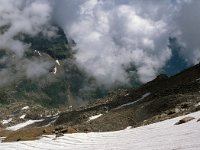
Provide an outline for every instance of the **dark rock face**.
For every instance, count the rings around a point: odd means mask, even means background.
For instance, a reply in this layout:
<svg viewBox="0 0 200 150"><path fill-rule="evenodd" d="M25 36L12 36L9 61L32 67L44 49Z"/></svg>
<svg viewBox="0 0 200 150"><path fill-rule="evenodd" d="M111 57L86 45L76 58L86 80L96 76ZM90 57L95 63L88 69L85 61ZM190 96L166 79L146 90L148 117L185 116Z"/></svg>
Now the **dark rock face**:
<svg viewBox="0 0 200 150"><path fill-rule="evenodd" d="M62 133L58 133L57 132L56 137L61 137L65 135Z"/></svg>
<svg viewBox="0 0 200 150"><path fill-rule="evenodd" d="M157 81L161 80L159 81L164 80L165 80L169 78L168 76L164 74L161 74L157 76L155 80L159 80Z"/></svg>
<svg viewBox="0 0 200 150"><path fill-rule="evenodd" d="M174 124L177 125L178 125L189 122L190 121L196 119L193 117L186 117L180 120L176 123Z"/></svg>
<svg viewBox="0 0 200 150"><path fill-rule="evenodd" d="M200 76L200 64L197 65L182 72L177 75L170 77L165 76L167 75L160 75L154 80L148 83L137 89L120 90L108 96L98 100L94 103L82 108L69 112L65 112L59 115L58 119L56 120L55 125L60 125L64 124L69 126L76 127L80 132L101 131L107 131L120 130L125 128L128 126L133 126L135 127L160 121L193 112L197 110L198 106L195 105L200 102L200 94L199 92L200 88L200 84L197 80ZM103 114L100 118L87 122L88 118L96 114ZM146 97L142 98L146 93L151 93ZM124 105L124 107L120 107L120 106ZM115 109L119 107L120 109Z"/></svg>

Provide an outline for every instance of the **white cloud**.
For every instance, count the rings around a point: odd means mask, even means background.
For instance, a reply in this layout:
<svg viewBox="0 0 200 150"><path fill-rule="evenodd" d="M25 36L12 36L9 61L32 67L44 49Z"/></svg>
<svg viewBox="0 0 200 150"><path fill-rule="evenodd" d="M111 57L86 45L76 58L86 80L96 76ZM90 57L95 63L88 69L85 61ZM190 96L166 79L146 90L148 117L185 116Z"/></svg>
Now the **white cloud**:
<svg viewBox="0 0 200 150"><path fill-rule="evenodd" d="M132 1L128 0L123 1L119 0L112 0L108 1L102 0L98 0L80 1L76 0L72 8L66 11L69 14L75 14L74 17L69 19L71 21L65 23L65 32L76 41L78 51L76 55L76 58L78 65L85 69L90 74L97 78L102 83L110 85L116 82L121 82L125 83L129 82L128 73L123 69L131 63L136 67L140 81L146 82L152 79L157 75L171 55L171 50L168 49L168 40L170 36L176 36L185 46L181 52L184 58L190 63L198 63L200 58L199 43L200 36L198 28L200 24L198 15L199 13L200 2L192 0L178 1L163 1L151 0L147 1L143 0L136 0ZM62 15L62 20L68 20L67 16Z"/></svg>
<svg viewBox="0 0 200 150"><path fill-rule="evenodd" d="M0 27L2 27L6 25L8 27L6 31L0 35L0 48L2 49L6 49L10 50L16 54L17 56L21 57L23 56L23 52L27 49L27 45L25 45L21 42L15 39L14 37L20 33L25 33L33 36L40 32L44 30L43 27L45 25L49 26L46 24L50 21L51 17L51 10L52 10L51 6L48 2L47 0L42 1L36 0L32 1L26 0L21 0L17 1L13 0L1 0L0 5L0 15L1 13L0 22Z"/></svg>
<svg viewBox="0 0 200 150"><path fill-rule="evenodd" d="M49 24L51 21L59 25L65 30L66 36L75 40L77 44L75 57L77 64L89 74L97 79L101 83L109 86L117 82L128 83L130 76L124 69L133 64L136 69L136 73L139 77L140 81L146 82L154 78L161 70L171 55L171 51L168 47L168 40L170 36L174 36L178 38L180 42L184 47L180 53L189 63L198 63L200 59L200 47L199 42L200 36L199 29L200 21L198 16L199 12L200 2L193 0L170 0L168 1L158 0L83 0L24 0L0 0L0 26L6 25L10 25L8 31L0 35L0 48L10 50L20 57L22 57L24 52L28 46L12 37L19 33L26 33L33 36L42 31L45 35L50 36L54 35L54 30Z"/></svg>
<svg viewBox="0 0 200 150"><path fill-rule="evenodd" d="M200 37L200 29L199 31L200 25L200 16L199 18L200 10L200 1L193 0L189 0L186 4L182 6L179 13L176 17L176 22L175 22L180 33L179 34L179 39L182 44L184 47L184 49L182 49L182 54L188 61L194 63L192 64L196 64L200 62L200 41L199 43Z"/></svg>
<svg viewBox="0 0 200 150"><path fill-rule="evenodd" d="M26 74L27 78L31 79L38 78L49 73L49 68L51 67L51 63L50 62L36 59L37 60L31 60L33 61L27 60L26 63L23 64L25 64L24 67Z"/></svg>
<svg viewBox="0 0 200 150"><path fill-rule="evenodd" d="M139 15L134 7L130 5L119 5L109 2L92 0L94 1L87 1L82 5L80 7L79 15L70 26L66 25L66 32L76 41L78 50L76 57L77 63L89 73L105 84L111 85L116 82L129 83L128 75L124 68L132 63L136 66L139 77L142 82L148 81L154 78L159 70L165 65L165 63L169 58L171 54L169 49L167 49L167 45L169 34L167 30L166 31L167 25L163 20L154 21L153 19L144 17Z"/></svg>

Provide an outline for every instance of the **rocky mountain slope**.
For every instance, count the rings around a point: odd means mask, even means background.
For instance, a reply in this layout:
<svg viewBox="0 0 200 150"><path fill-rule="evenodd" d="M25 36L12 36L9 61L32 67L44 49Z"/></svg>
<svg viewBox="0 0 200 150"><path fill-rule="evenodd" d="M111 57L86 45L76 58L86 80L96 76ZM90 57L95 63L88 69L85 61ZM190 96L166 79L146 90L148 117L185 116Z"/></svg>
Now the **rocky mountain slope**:
<svg viewBox="0 0 200 150"><path fill-rule="evenodd" d="M44 109L55 108L65 105L65 107L72 105L69 99L69 94L73 95L74 99L79 102L84 104L84 100L88 100L104 96L107 92L105 88L102 86L97 85L95 79L89 76L75 64L74 57L73 53L72 48L75 44L73 40L67 39L63 30L56 26L57 35L49 38L45 36L41 33L35 36L31 36L23 34L19 34L15 38L21 41L25 44L29 46L25 52L24 56L19 60L16 55L3 49L0 49L0 69L1 73L0 75L5 80L5 84L2 79L0 83L0 108L13 103L18 104L24 103L24 105L41 105ZM6 76L1 74L5 72ZM10 78L7 80L5 79Z"/></svg>
<svg viewBox="0 0 200 150"><path fill-rule="evenodd" d="M58 137L63 135L63 133L86 132L98 132L122 130L129 126L136 127L143 125L145 125L183 115L200 110L200 64L197 65L185 70L177 75L170 77L165 76L167 75L160 75L154 80L145 84L137 89L116 90L104 98L98 99L94 102L84 106L85 107L65 107L61 109L48 110L46 114L44 112L40 113L41 108L34 105L28 105L24 110L24 103L17 108L12 107L15 115L9 115L5 113L7 119L2 120L2 129L0 133L1 136L5 137L4 142L36 139L42 135L47 134L54 134ZM18 129L15 125L17 123L12 121L17 119L22 123ZM14 126L14 130L12 127L9 126ZM35 109L37 111L31 111ZM35 114L31 112L37 112ZM12 128L12 131L8 130Z"/></svg>

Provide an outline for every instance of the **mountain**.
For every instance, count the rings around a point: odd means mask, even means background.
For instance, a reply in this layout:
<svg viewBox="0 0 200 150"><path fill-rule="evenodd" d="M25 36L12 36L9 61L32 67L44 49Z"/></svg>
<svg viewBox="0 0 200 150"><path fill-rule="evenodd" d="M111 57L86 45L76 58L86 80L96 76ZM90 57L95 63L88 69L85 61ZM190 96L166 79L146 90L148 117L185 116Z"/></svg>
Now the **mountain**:
<svg viewBox="0 0 200 150"><path fill-rule="evenodd" d="M37 139L39 137L44 134L55 134L56 137L63 136L63 133L86 132L113 131L125 129L130 126L137 127L150 124L183 115L198 111L200 110L200 64L199 64L187 69L180 73L171 77L162 74L152 81L149 82L136 89L119 89L102 98L96 100L83 107L67 107L56 110L45 110L46 114L40 109L35 106L37 105L32 105L24 107L24 104L8 108L10 111L1 108L1 112L8 118L2 117L2 128L6 128L0 132L1 136L5 137L4 142L12 141L29 140Z"/></svg>
<svg viewBox="0 0 200 150"><path fill-rule="evenodd" d="M103 86L97 84L96 80L88 75L76 65L74 59L75 59L73 54L75 53L72 48L75 44L74 40L67 39L63 30L59 27L55 26L57 32L55 36L51 37L47 37L41 33L34 36L24 34L20 34L15 37L16 40L22 41L25 45L29 45L29 47L22 58L18 59L14 54L10 53L6 50L1 49L0 54L0 58L4 59L5 57L5 62L0 62L0 68L1 72L5 72L7 75L2 75L6 83L1 83L0 98L0 107L5 107L3 106L15 103L22 103L32 105L40 105L45 109L62 107L67 107L72 105L69 99L69 94L73 95L74 99L74 103L78 103L75 105L83 105L89 101L89 100L101 97L107 94L107 89ZM10 79L15 78L12 80Z"/></svg>
<svg viewBox="0 0 200 150"><path fill-rule="evenodd" d="M82 69L77 66L74 56L76 52L73 48L76 44L72 39L67 39L63 30L57 26L55 26L56 30L56 36L51 37L47 37L41 33L34 36L23 34L19 34L14 38L29 46L28 50L26 50L22 60L18 60L14 55L6 50L0 50L0 59L5 61L0 61L0 69L2 73L0 77L5 78L6 83L0 82L0 107L15 103L24 103L24 105L39 105L45 109L57 109L61 107L68 107L72 105L81 106L85 105L89 102L102 97L119 88L127 89L130 88L137 88L142 85L133 71L137 70L135 66L130 64L129 68L125 68L130 80L129 85L114 85L110 89L99 83ZM169 47L173 52L173 56L164 69L164 71L169 75L173 75L183 69L187 66L186 62L180 57L179 52L181 48L175 38L169 38ZM7 27L6 26L0 29L4 33Z"/></svg>

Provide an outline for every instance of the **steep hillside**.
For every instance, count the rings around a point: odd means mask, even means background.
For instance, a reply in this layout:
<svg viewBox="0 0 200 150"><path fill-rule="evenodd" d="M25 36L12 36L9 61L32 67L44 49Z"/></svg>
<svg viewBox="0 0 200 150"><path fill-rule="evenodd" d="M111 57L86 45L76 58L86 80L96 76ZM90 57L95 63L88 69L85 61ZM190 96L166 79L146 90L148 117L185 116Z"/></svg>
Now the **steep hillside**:
<svg viewBox="0 0 200 150"><path fill-rule="evenodd" d="M93 131L97 132L102 131L115 131L124 129L129 126L136 127L143 125L145 125L183 115L200 110L200 64L199 64L186 70L174 76L170 77L163 75L158 76L155 80L145 84L138 89L120 90L111 93L107 96L87 105L83 107L63 107L62 109L48 110L46 114L41 112L41 108L31 104L29 108L24 110L23 105L18 106L18 108L11 107L14 114L11 115L4 113L7 119L2 120L2 127L8 129L12 126L20 122L22 123L21 128L13 132L2 130L1 136L6 136L5 141L15 141L19 139L21 140L34 139L43 134L56 134L56 136L62 136L63 133L80 132L89 132ZM5 109L0 112L6 112ZM34 134L28 134L29 131ZM36 113L32 113L34 109ZM29 122L31 118L33 122ZM10 128L16 128L15 126ZM36 132L35 129L39 129Z"/></svg>
<svg viewBox="0 0 200 150"><path fill-rule="evenodd" d="M15 55L5 50L0 50L0 59L6 58L4 62L0 62L0 70L6 73L8 77L12 75L14 79L9 81L5 81L5 84L1 84L0 97L0 104L4 107L3 105L7 105L15 103L22 102L26 105L29 104L36 105L38 104L44 107L49 107L53 108L57 107L64 106L78 105L82 105L85 103L84 100L88 100L103 96L107 93L106 89L102 86L97 85L95 79L87 75L83 70L79 69L75 63L73 53L71 47L75 44L73 40L68 40L65 35L62 29L55 27L57 29L56 35L48 38L41 33L35 36L29 36L24 34L20 34L17 36L15 38L30 46L26 51L20 62L15 57ZM69 100L70 95L72 95L74 100Z"/></svg>

